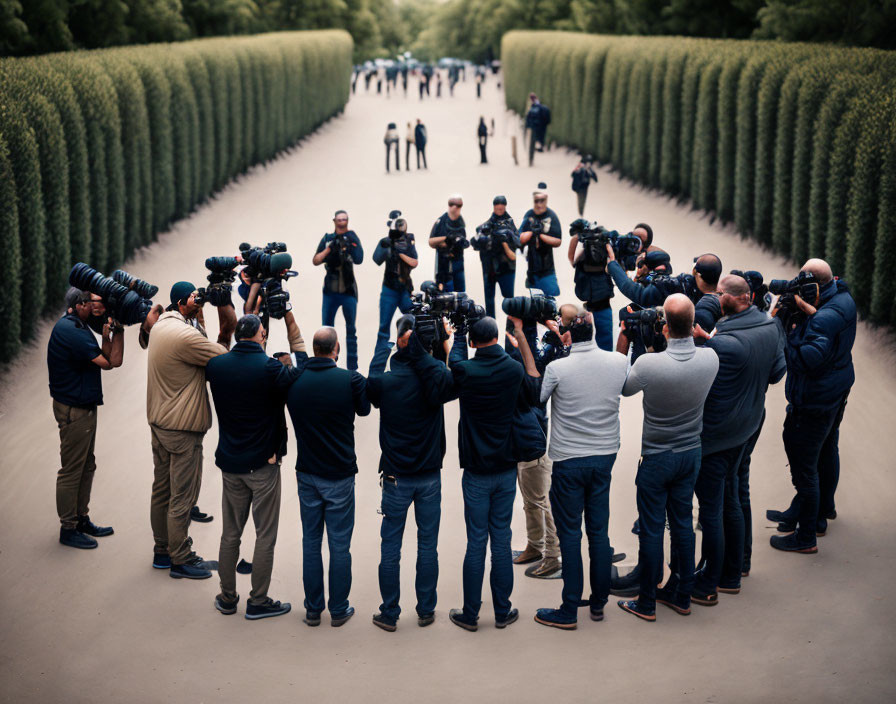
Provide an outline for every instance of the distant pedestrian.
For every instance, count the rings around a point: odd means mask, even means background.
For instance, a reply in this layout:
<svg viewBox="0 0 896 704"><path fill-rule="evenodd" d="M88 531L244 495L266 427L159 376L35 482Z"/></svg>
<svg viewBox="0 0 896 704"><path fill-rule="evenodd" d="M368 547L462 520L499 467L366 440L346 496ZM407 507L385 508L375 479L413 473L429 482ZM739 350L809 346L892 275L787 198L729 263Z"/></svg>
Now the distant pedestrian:
<svg viewBox="0 0 896 704"><path fill-rule="evenodd" d="M409 158L412 146L414 146L416 141L414 128L411 122L407 122L406 143L406 170L410 171Z"/></svg>
<svg viewBox="0 0 896 704"><path fill-rule="evenodd" d="M546 139L546 130L551 121L551 113L549 108L545 105L541 103L535 93L530 93L529 98L531 102L531 106L525 118L525 126L529 134L529 167L533 165L535 151L543 152Z"/></svg>
<svg viewBox="0 0 896 704"><path fill-rule="evenodd" d="M572 180L572 190L577 194L578 212L580 216L584 216L584 209L588 190L591 181L597 182L598 178L593 166L593 157L590 155L584 155L571 174Z"/></svg>
<svg viewBox="0 0 896 704"><path fill-rule="evenodd" d="M418 117L414 133L417 159L417 169L421 168L420 163L422 157L423 167L424 169L428 169L425 152L427 141L427 133L425 125L422 122Z"/></svg>
<svg viewBox="0 0 896 704"><path fill-rule="evenodd" d="M488 129L485 122L484 117L480 117L477 133L478 133L478 140L480 152L480 164L486 164L487 162L486 148L488 136Z"/></svg>
<svg viewBox="0 0 896 704"><path fill-rule="evenodd" d="M400 171L399 137L395 123L389 123L384 137L384 141L386 149L386 164L387 174L390 170L390 153L394 143L395 161L395 165L396 171Z"/></svg>
<svg viewBox="0 0 896 704"><path fill-rule="evenodd" d="M439 98L441 97L442 85L442 78L441 71L436 71L436 97Z"/></svg>

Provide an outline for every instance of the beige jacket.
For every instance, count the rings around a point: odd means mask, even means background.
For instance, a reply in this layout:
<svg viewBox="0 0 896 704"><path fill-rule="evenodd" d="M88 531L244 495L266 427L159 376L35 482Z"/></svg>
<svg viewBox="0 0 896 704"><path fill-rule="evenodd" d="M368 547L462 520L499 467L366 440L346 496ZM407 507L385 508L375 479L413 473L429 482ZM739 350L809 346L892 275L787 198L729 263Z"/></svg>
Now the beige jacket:
<svg viewBox="0 0 896 704"><path fill-rule="evenodd" d="M179 312L172 311L162 314L152 329L148 347L147 404L147 417L149 424L166 430L200 432L205 433L211 426L211 413L205 378L205 366L211 358L224 354L229 351L222 345L209 341L205 335L187 322Z"/></svg>

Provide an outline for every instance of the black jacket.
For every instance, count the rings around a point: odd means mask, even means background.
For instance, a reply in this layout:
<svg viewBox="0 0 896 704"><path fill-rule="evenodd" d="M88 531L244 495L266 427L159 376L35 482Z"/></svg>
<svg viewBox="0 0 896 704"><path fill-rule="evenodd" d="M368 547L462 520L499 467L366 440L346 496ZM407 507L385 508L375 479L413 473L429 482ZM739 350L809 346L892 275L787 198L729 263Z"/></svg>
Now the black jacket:
<svg viewBox="0 0 896 704"><path fill-rule="evenodd" d="M538 237L534 236L524 245L527 249L527 273L530 277L534 275L544 275L555 271L553 256L554 247L546 244ZM535 219L544 221L549 218L549 224L543 234L562 239L562 231L559 219L553 209L547 208L544 214L536 215L532 209L528 210L525 214L519 228L518 235L524 232L531 231L531 221Z"/></svg>
<svg viewBox="0 0 896 704"><path fill-rule="evenodd" d="M522 356L519 350L510 343L509 339L505 338L505 352L524 369L524 375L517 401L513 420L512 443L513 458L518 462L526 462L533 461L543 456L547 450L547 419L546 404L542 404L540 400L542 377L533 377L526 373ZM532 346L534 340L530 338L529 343L534 356L536 348Z"/></svg>
<svg viewBox="0 0 896 704"><path fill-rule="evenodd" d="M371 363L367 391L370 402L380 410L380 424L379 439L381 450L379 471L387 475L400 474L421 474L440 471L446 449L443 404L456 397L451 373L444 364L426 353L413 333L408 347L398 351L391 357L391 371L384 372L390 349L385 344L379 347Z"/></svg>
<svg viewBox="0 0 896 704"><path fill-rule="evenodd" d="M273 454L280 454L285 438L284 405L288 389L301 373L301 368L287 367L267 356L260 344L248 341L240 341L226 354L210 359L205 369L206 378L210 385L219 426L219 437L215 457L217 466L223 471L233 473L246 473L264 466ZM305 353L296 353L297 362L304 363Z"/></svg>
<svg viewBox="0 0 896 704"><path fill-rule="evenodd" d="M666 292L654 284L649 284L645 286L635 282L627 276L625 270L618 261L612 261L607 264L607 272L622 294L635 304L643 308L654 307L662 304L667 296Z"/></svg>
<svg viewBox="0 0 896 704"><path fill-rule="evenodd" d="M458 436L460 467L478 474L494 474L515 468L516 464L513 454L512 431L514 413L524 374L523 368L516 362L497 344L477 349L474 359L466 359L466 335L456 334L449 359L455 387L460 403L460 416Z"/></svg>
<svg viewBox="0 0 896 704"><path fill-rule="evenodd" d="M835 280L821 289L821 302L815 314L803 320L793 329L787 332L785 351L788 371L785 390L788 402L794 406L803 409L828 409L841 400L851 388L855 380L851 351L855 339L857 324L856 305L845 282Z"/></svg>
<svg viewBox="0 0 896 704"><path fill-rule="evenodd" d="M287 397L287 407L291 416L298 446L296 470L332 479L349 477L357 472L357 467L354 443L354 415L365 416L370 413L370 404L366 392L367 381L357 372L338 368L331 358L314 357L308 359L296 380L290 388Z"/></svg>
<svg viewBox="0 0 896 704"><path fill-rule="evenodd" d="M342 254L335 251L335 247L333 247L324 262L326 270L323 289L323 293L343 293L358 298L358 287L353 271L353 266L362 264L363 258L363 249L360 240L354 231L349 230L345 233L346 249ZM323 236L317 248L317 253L322 252L335 238L335 233L328 233Z"/></svg>
<svg viewBox="0 0 896 704"><path fill-rule="evenodd" d="M704 454L714 453L742 445L751 437L761 423L765 408L765 399L768 386L781 380L785 374L784 337L780 323L759 310L753 305L744 311L721 319L716 326L716 333L705 345L718 353L719 369L704 405L702 440Z"/></svg>
<svg viewBox="0 0 896 704"><path fill-rule="evenodd" d="M470 243L473 249L479 252L484 275L490 279L516 270L516 261L508 258L502 248L498 251L493 251L489 246L492 242L491 238L477 234L470 238ZM507 230L508 239L507 243L512 252L520 249L519 238L515 224L511 216L505 211L505 215L500 217L493 212L486 222L491 224L493 232L500 230Z"/></svg>

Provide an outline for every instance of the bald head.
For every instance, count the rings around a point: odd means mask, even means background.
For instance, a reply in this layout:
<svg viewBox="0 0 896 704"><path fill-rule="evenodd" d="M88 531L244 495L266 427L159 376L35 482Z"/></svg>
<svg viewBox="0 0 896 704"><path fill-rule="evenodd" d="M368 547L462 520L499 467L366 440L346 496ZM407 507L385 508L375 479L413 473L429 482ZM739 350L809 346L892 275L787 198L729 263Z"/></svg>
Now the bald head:
<svg viewBox="0 0 896 704"><path fill-rule="evenodd" d="M736 297L749 295L750 289L748 282L743 277L736 275L730 274L722 277L718 284L717 289L720 294L726 294Z"/></svg>
<svg viewBox="0 0 896 704"><path fill-rule="evenodd" d="M566 326L570 325L579 314L580 310L579 306L574 304L562 304L559 310L562 325Z"/></svg>
<svg viewBox="0 0 896 704"><path fill-rule="evenodd" d="M830 266L825 260L814 258L807 261L804 265L801 270L814 274L818 280L819 284L823 286L829 283L833 280L833 274Z"/></svg>
<svg viewBox="0 0 896 704"><path fill-rule="evenodd" d="M338 353L338 337L335 328L327 326L316 331L313 337L313 352L315 357L336 357Z"/></svg>
<svg viewBox="0 0 896 704"><path fill-rule="evenodd" d="M663 306L668 329L668 337L673 340L693 337L693 331L695 312L694 305L690 299L682 294L673 294L666 299Z"/></svg>

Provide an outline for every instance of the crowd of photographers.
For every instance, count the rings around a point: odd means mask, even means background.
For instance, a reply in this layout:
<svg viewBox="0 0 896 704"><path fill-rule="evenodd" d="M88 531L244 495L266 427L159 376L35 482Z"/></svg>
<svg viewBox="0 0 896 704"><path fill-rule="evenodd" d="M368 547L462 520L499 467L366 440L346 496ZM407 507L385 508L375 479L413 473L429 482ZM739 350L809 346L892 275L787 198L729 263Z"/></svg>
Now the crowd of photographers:
<svg viewBox="0 0 896 704"><path fill-rule="evenodd" d="M210 388L219 429L215 460L223 475L222 530L217 566L221 586L214 605L223 614L237 613L237 569L252 574L245 616L253 620L287 613L291 607L268 596L279 520L282 462L288 451L287 410L293 423L302 532L305 624L317 626L326 610L334 627L351 619L351 541L354 524L355 418L379 409L381 512L380 607L373 624L394 632L399 618L399 560L408 511L412 504L417 525L416 612L420 627L435 620L442 466L446 448L444 404L459 400L458 440L467 540L463 569L463 606L448 613L452 623L477 631L487 547L491 550L490 586L496 627L505 628L520 616L512 604L513 564L531 564L526 574L545 579L562 573L561 605L536 611L536 622L572 630L582 606L599 622L610 593L621 595L620 609L653 622L657 602L685 616L693 604L716 605L719 593L737 594L751 567L750 457L764 423L766 390L786 375L787 414L782 435L796 494L787 510L768 512L782 533L771 538L772 548L810 554L836 514L834 498L839 476L838 431L854 376L851 357L857 311L846 286L823 260L810 259L793 281L765 281L758 271L725 271L717 255L696 256L691 271L676 275L647 223L624 235L579 218L571 223L567 253L580 303L561 305L553 251L562 245L562 227L542 182L518 227L508 212L506 196L495 196L492 213L468 239L460 194L452 195L427 240L436 253L435 277L416 290L411 277L419 261L414 237L400 211L392 211L372 259L384 269L377 345L366 377L359 373L356 324L358 288L353 269L364 261L362 242L341 209L318 246L312 264L325 266L322 321L308 352L283 284L295 274L285 243L241 247L239 256L208 258L208 287L176 282L165 309L150 300L159 289L118 270L110 279L80 263L71 272L66 315L55 325L48 348L50 389L62 446L57 496L61 544L91 549L113 529L95 525L89 515L98 406L102 404L101 372L123 364L123 325L140 325L140 345L148 350L147 411L154 468L150 518L154 542L153 566L176 578L207 579L216 566L194 552L189 523L197 519L204 435L211 426ZM638 564L628 575L618 575L608 533L610 481L619 446L619 397L643 394L642 449L636 477ZM479 252L485 292L484 308L466 295L465 249ZM511 515L518 485L523 499L528 544L520 552L511 550ZM266 337L277 319L285 324L290 351L268 355ZM242 533L251 511L256 532L253 562L238 561ZM219 339L208 340L201 312L207 302L219 312ZM515 265L524 251L529 295L514 297ZM342 349L333 323L340 307L345 318L347 369L336 366ZM610 302L617 290L631 302L620 313L617 340ZM581 544L583 519L588 542L590 595L586 598ZM509 323L502 334L495 320L495 289L499 287ZM702 539L698 556L691 511L696 494ZM665 525L670 528L669 578L663 585ZM325 531L329 547L328 595L325 591L322 544ZM236 282L243 313L238 319L232 288Z"/></svg>

